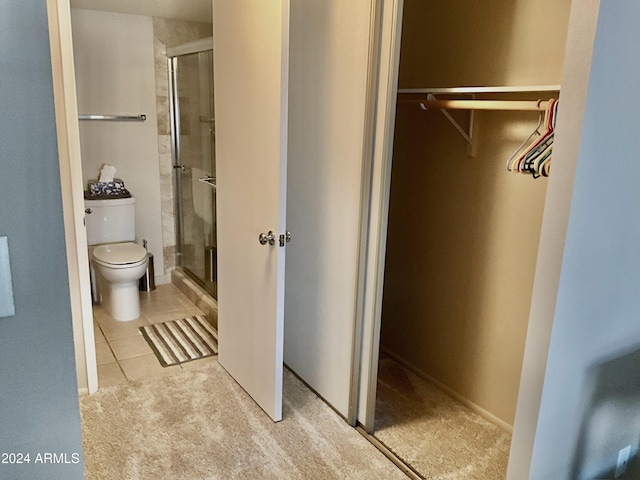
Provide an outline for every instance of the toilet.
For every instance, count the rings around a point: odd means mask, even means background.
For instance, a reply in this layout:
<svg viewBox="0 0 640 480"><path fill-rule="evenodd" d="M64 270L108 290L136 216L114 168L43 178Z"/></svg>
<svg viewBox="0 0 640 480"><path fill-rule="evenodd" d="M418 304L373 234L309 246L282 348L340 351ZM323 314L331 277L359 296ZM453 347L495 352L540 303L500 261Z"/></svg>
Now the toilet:
<svg viewBox="0 0 640 480"><path fill-rule="evenodd" d="M96 200L85 199L85 219L89 252L93 296L103 307L110 316L119 321L135 320L140 314L140 306L138 281L146 272L148 260L147 251L142 247L134 243L135 237L135 197Z"/></svg>

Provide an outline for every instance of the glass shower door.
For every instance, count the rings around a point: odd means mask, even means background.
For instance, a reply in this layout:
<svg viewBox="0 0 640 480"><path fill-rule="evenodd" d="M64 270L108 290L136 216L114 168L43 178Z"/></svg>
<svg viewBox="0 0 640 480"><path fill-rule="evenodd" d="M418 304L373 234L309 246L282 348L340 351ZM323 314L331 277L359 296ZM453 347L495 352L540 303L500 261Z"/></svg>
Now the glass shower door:
<svg viewBox="0 0 640 480"><path fill-rule="evenodd" d="M213 61L212 50L173 57L171 62L173 73L172 104L173 110L175 191L177 212L177 263L180 268L202 286L217 299L216 250L216 215L215 129L213 101Z"/></svg>

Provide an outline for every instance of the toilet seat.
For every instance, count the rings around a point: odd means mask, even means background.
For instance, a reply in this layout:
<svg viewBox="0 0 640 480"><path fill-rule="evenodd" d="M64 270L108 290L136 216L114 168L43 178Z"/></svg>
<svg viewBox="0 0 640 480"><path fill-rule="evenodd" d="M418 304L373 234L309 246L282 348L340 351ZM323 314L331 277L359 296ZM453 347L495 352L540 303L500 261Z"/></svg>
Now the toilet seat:
<svg viewBox="0 0 640 480"><path fill-rule="evenodd" d="M134 267L146 262L147 256L147 251L142 247L130 242L123 243L100 245L93 250L93 259L98 264L110 268L129 268Z"/></svg>

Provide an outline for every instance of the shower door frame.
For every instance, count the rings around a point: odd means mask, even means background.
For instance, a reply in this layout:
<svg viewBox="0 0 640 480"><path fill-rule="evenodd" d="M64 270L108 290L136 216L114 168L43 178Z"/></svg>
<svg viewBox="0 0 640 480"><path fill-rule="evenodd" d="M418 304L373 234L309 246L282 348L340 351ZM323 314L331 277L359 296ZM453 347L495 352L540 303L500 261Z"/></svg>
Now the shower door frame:
<svg viewBox="0 0 640 480"><path fill-rule="evenodd" d="M208 37L175 47L167 49L167 63L169 75L169 115L171 131L172 163L173 174L172 179L173 186L175 222L174 221L176 248L175 257L177 266L210 295L217 298L217 287L215 295L208 291L204 282L193 272L184 266L184 217L182 176L186 169L182 164L180 156L181 147L180 130L180 107L177 89L178 81L178 59L183 56L205 52L213 51L213 37Z"/></svg>

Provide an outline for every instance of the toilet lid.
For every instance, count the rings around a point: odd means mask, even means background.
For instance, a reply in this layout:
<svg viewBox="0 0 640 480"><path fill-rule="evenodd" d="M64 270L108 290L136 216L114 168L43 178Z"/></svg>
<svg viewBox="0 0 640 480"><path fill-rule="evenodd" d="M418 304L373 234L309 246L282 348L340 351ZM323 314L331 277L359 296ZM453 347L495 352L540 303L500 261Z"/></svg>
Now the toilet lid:
<svg viewBox="0 0 640 480"><path fill-rule="evenodd" d="M142 247L133 243L127 242L128 243L109 244L96 247L93 252L94 258L100 262L116 265L122 265L140 262L145 258L147 251Z"/></svg>

